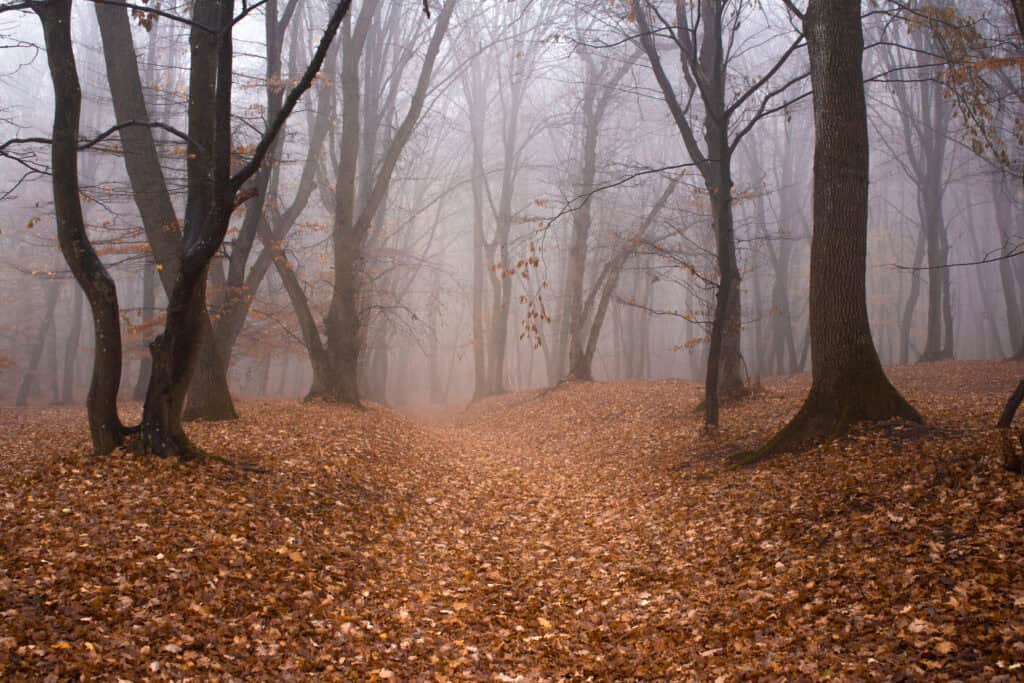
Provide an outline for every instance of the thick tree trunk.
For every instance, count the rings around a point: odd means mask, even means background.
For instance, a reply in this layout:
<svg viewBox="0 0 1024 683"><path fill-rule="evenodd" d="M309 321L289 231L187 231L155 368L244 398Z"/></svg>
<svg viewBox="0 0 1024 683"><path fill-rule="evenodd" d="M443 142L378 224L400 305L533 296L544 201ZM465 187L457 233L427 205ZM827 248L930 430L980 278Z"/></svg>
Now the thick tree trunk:
<svg viewBox="0 0 1024 683"><path fill-rule="evenodd" d="M52 140L52 181L59 245L71 271L89 301L94 321L94 366L86 405L93 448L97 454L107 453L122 444L125 431L117 412L117 398L121 377L121 344L119 310L115 284L90 243L85 229L78 182L78 146L81 94L71 36L71 0L55 0L33 6L42 23L48 63L55 94L54 117Z"/></svg>
<svg viewBox="0 0 1024 683"><path fill-rule="evenodd" d="M151 127L143 126L128 126L120 131L123 148L132 152L125 155L125 164L137 206L168 298L175 283L183 248L180 226L165 182ZM148 122L149 118L133 43L127 9L113 4L96 3L95 8L103 45L108 77L117 123ZM203 366L201 377L205 381L195 392L196 403L189 416L212 420L237 418L226 380L226 372L217 371L223 364L212 345L213 337L205 301L197 301L197 314L206 320L200 324ZM204 135L208 140L212 137L207 130Z"/></svg>
<svg viewBox="0 0 1024 683"><path fill-rule="evenodd" d="M227 380L227 368L221 353L217 346L211 321L206 311L206 300L195 304L203 309L197 313L200 318L200 336L198 360L188 395L188 401L183 412L183 419L213 421L232 420L238 418Z"/></svg>
<svg viewBox="0 0 1024 683"><path fill-rule="evenodd" d="M921 418L886 378L872 340L866 304L866 264L869 168L869 148L862 68L863 41L859 0L810 0L804 22L810 58L816 140L815 145L810 301L810 320L812 355L812 388L800 411L762 450L737 456L737 462L752 462L776 452L797 448L814 439L842 434L854 422L898 417L920 422Z"/></svg>
<svg viewBox="0 0 1024 683"><path fill-rule="evenodd" d="M206 283L209 264L226 230L233 198L226 194L230 157L230 129L232 42L230 28L234 3L215 0L196 0L192 17L199 24L192 27L190 38L192 61L190 68L188 122L188 195L185 211L185 228L178 270L169 294L165 330L150 344L153 366L143 410L142 447L144 453L188 459L201 455L185 435L182 419L186 396L197 364L200 344L209 328L203 321L206 303ZM202 29L198 25L224 27L224 33L218 36Z"/></svg>
<svg viewBox="0 0 1024 683"><path fill-rule="evenodd" d="M184 459L196 458L200 453L186 436L182 424L184 404L198 355L198 342L202 328L201 317L196 315L196 302L205 302L205 268L188 272L183 268L172 292L167 311L167 323L165 329L150 345L152 356L152 372L145 400L141 428L143 453L161 456L174 456Z"/></svg>
<svg viewBox="0 0 1024 683"><path fill-rule="evenodd" d="M335 238L335 253L334 292L330 309L325 322L327 350L331 363L331 374L328 379L329 398L338 402L360 405L358 375L362 328L359 306L361 252L362 240L344 239L348 235L342 234Z"/></svg>

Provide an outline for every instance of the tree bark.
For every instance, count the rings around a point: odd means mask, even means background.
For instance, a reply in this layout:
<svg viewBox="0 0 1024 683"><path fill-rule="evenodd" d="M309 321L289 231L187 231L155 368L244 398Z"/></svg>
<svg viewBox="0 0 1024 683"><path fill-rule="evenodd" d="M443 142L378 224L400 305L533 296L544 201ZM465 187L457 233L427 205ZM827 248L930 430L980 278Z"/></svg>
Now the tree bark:
<svg viewBox="0 0 1024 683"><path fill-rule="evenodd" d="M194 6L190 45L192 53L189 92L188 193L181 264L169 296L165 329L152 343L153 371L143 409L141 442L143 453L189 459L203 455L185 436L181 420L186 393L197 361L208 266L223 241L240 187L256 173L302 94L309 89L324 60L338 28L351 3L343 0L334 8L314 56L299 82L291 89L279 115L270 122L250 160L236 173L231 173L231 107L233 48L233 2L221 0L197 0ZM211 34L199 26L218 26L220 30Z"/></svg>
<svg viewBox="0 0 1024 683"><path fill-rule="evenodd" d="M883 370L872 340L866 301L866 266L869 166L869 145L862 68L863 40L859 0L810 0L804 21L809 53L815 123L813 222L810 285L810 319L812 367L812 388L797 415L760 450L735 456L734 462L751 463L778 452L801 447L811 440L843 434L855 422L899 417L920 423L921 417L890 383Z"/></svg>
<svg viewBox="0 0 1024 683"><path fill-rule="evenodd" d="M94 364L86 406L93 449L98 454L108 453L122 444L126 431L117 413L117 397L121 379L121 343L119 309L115 284L90 243L85 227L78 180L78 146L81 94L71 35L71 0L54 0L47 3L32 5L42 24L49 69L55 93L52 141L52 180L59 246L64 257L89 302L94 322Z"/></svg>
<svg viewBox="0 0 1024 683"><path fill-rule="evenodd" d="M124 158L133 193L163 286L169 297L180 269L183 248L181 230L166 184L151 128L144 126L127 126L119 131L125 153ZM96 3L95 9L102 39L108 78L117 124L150 121L143 91L127 10L114 4ZM237 419L226 378L225 367L215 347L205 300L195 300L196 315L202 318L198 327L201 338L201 375L205 381L196 394L196 402L190 416L210 420ZM210 131L197 131L209 143L213 140ZM198 64L199 70L208 70L211 65Z"/></svg>
<svg viewBox="0 0 1024 683"><path fill-rule="evenodd" d="M156 264L147 259L143 267L142 324L146 324L147 319L155 314L156 302L155 280ZM148 354L144 354L140 361L138 376L132 394L133 400L140 401L144 400L152 368L152 359ZM152 336L144 330L142 336L143 341L147 348ZM148 324L145 329L148 330Z"/></svg>

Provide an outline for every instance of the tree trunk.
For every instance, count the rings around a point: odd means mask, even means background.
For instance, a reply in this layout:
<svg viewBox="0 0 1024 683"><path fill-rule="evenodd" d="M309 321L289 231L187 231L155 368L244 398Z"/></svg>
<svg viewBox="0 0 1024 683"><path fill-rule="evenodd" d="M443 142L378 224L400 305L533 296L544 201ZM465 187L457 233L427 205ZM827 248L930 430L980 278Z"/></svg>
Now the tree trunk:
<svg viewBox="0 0 1024 683"><path fill-rule="evenodd" d="M142 324L146 325L142 335L143 342L147 347L152 337L147 333L148 327L147 320L155 315L156 305L156 292L155 288L156 270L155 264L147 259L143 269ZM138 401L144 400L152 368L152 358L145 353L140 361L138 376L132 394L132 399Z"/></svg>
<svg viewBox="0 0 1024 683"><path fill-rule="evenodd" d="M311 365L313 376L311 386L305 398L309 400L327 398L329 384L332 374L329 355L323 345L316 321L297 275L289 264L279 242L273 239L268 226L264 222L260 227L259 235L263 243L263 247L269 254L285 289L296 315Z"/></svg>
<svg viewBox="0 0 1024 683"><path fill-rule="evenodd" d="M740 302L740 276L736 259L731 190L732 182L727 161L712 164L717 170L706 183L711 196L712 216L715 234L719 278L714 315L710 334L704 405L706 425L718 425L720 400L734 398L742 393L744 385L740 344L741 309ZM717 148L720 155L726 155L727 144Z"/></svg>
<svg viewBox="0 0 1024 683"><path fill-rule="evenodd" d="M143 453L165 457L174 456L184 459L191 459L201 455L185 434L182 424L182 416L186 397L198 356L198 342L202 328L201 316L196 315L198 301L205 305L206 268L192 268L188 270L183 267L169 300L165 330L150 343L152 358L152 372L144 404L141 428Z"/></svg>
<svg viewBox="0 0 1024 683"><path fill-rule="evenodd" d="M919 296L921 284L921 278L919 269L924 262L926 236L922 233L918 237L916 244L913 264L914 268L910 273L911 284L900 325L900 364L906 364L910 362L911 333L913 328L913 317Z"/></svg>
<svg viewBox="0 0 1024 683"><path fill-rule="evenodd" d="M143 126L128 126L119 131L123 148L132 150L124 158L134 197L168 298L175 283L183 248L180 226L166 185L151 127ZM127 9L113 4L96 3L95 9L102 39L108 77L117 123L148 122L149 118L133 43ZM197 388L195 405L189 416L212 420L237 418L224 372L217 372L223 365L213 344L212 328L204 300L195 302L196 314L205 319L200 325L202 350L202 386ZM211 140L211 134L206 130L204 137ZM212 65L205 65L208 73Z"/></svg>
<svg viewBox="0 0 1024 683"><path fill-rule="evenodd" d="M925 235L929 268L928 273L928 290L927 333L925 345L920 361L929 362L952 358L952 318L950 302L950 274L947 266L948 256L948 247L941 195L941 177L925 181L939 186L926 188L919 201L923 206L923 230ZM936 176L941 172L936 170L928 173Z"/></svg>
<svg viewBox="0 0 1024 683"><path fill-rule="evenodd" d="M51 405L60 405L61 388L59 374L60 372L60 367L58 363L58 326L55 318L51 323L46 342L47 352L47 364L49 367L49 371L51 383Z"/></svg>
<svg viewBox="0 0 1024 683"><path fill-rule="evenodd" d="M207 312L205 299L195 304L200 310L196 313L200 318L199 336L200 335L198 360L188 395L188 401L183 414L183 420L193 420L219 421L237 419L238 415L231 396L227 378L227 369L220 349L217 344L212 323Z"/></svg>
<svg viewBox="0 0 1024 683"><path fill-rule="evenodd" d="M117 396L121 378L121 344L119 310L115 284L88 239L81 206L78 179L78 146L81 94L71 36L71 0L54 0L48 3L32 5L42 23L48 64L55 95L52 141L52 180L59 246L71 271L89 301L94 321L95 348L92 378L86 404L93 449L98 454L107 453L122 444L125 431L117 412Z"/></svg>
<svg viewBox="0 0 1024 683"><path fill-rule="evenodd" d="M485 172L483 160L487 94L483 74L478 60L472 60L467 70L463 86L468 108L472 150L471 186L472 198L472 288L471 297L472 337L474 380L473 400L482 399L487 393L486 359L487 346L484 319L484 276L486 252L484 232Z"/></svg>
<svg viewBox="0 0 1024 683"><path fill-rule="evenodd" d="M1010 259L1005 257L1010 253L1013 233L1012 214L1008 193L1010 188L1004 177L995 176L990 186L992 196L995 226L1000 241L1002 258L998 264L1006 311L1006 316L1010 334L1011 354L1018 357L1024 353L1024 326L1017 284L1014 279L1013 266Z"/></svg>
<svg viewBox="0 0 1024 683"><path fill-rule="evenodd" d="M328 355L331 361L331 374L328 379L329 398L338 402L358 405L360 401L358 385L358 372L362 331L358 301L361 258L361 240L346 239L347 234L336 236L335 247L334 291L330 309L325 323Z"/></svg>
<svg viewBox="0 0 1024 683"><path fill-rule="evenodd" d="M355 212L357 167L361 139L359 65L369 23L375 10L372 3L364 4L356 26L343 38L341 83L342 99L342 130L335 196L335 211L333 231L334 255L334 286L325 325L331 374L329 378L328 395L334 401L358 405L360 400L358 381L359 360L365 335L361 313L363 252L370 229L388 192L396 166L423 112L435 64L457 0L447 0L438 16L407 111L384 153L372 184L364 188L359 200L360 210Z"/></svg>
<svg viewBox="0 0 1024 683"><path fill-rule="evenodd" d="M987 322L989 326L989 334L985 335L993 345L995 353L990 355L982 353L991 358L1006 358L1001 337L1002 332L997 325L997 306L990 291L985 287L985 270L981 267L974 268L977 281L979 295L982 301L982 323ZM973 207L969 202L966 207L967 232L971 240L971 246L974 254L982 254L976 228ZM1015 337L1011 331L1010 340L1012 344ZM1000 267L1007 260L1000 260ZM999 272L1002 276L1002 267Z"/></svg>
<svg viewBox="0 0 1024 683"><path fill-rule="evenodd" d="M810 0L804 22L809 52L815 122L813 221L810 286L810 322L812 353L812 388L800 411L763 449L736 456L736 462L753 462L771 454L799 447L814 439L842 434L855 422L898 417L920 422L921 417L890 383L883 370L872 340L866 304L866 266L869 166L869 148L862 68L863 41L859 0Z"/></svg>

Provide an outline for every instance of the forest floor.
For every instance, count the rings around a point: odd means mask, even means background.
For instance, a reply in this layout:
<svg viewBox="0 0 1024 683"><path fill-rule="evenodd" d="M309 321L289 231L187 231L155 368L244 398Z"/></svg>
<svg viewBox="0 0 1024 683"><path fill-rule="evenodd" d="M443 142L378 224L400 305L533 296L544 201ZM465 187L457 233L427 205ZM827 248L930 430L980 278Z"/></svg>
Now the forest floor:
<svg viewBox="0 0 1024 683"><path fill-rule="evenodd" d="M929 420L926 428L897 423L747 469L727 468L724 455L759 443L797 409L808 377L768 381L756 396L724 410L722 430L714 437L700 433L699 386L679 381L588 383L488 399L462 411L417 420L376 405L364 410L276 401L242 403L240 421L191 426L195 441L208 450L266 467L262 474L215 463L191 464L144 459L120 452L100 459L89 455L84 417L79 409L0 409L0 679L294 679L430 681L686 680L1021 680L1024 670L1024 479L1001 470L995 418L1024 369L1022 364L957 362L892 368L890 376Z"/></svg>

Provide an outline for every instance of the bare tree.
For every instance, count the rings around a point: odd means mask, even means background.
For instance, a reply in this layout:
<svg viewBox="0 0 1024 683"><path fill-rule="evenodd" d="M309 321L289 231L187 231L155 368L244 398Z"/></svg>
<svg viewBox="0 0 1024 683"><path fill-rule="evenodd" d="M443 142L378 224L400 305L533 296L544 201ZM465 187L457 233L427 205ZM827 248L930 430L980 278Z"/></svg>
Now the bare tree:
<svg viewBox="0 0 1024 683"><path fill-rule="evenodd" d="M735 86L729 79L735 37L742 23L742 3L732 3L727 0L702 0L692 3L677 3L675 21L670 22L662 16L659 6L652 2L635 3L634 13L639 31L638 40L647 55L662 95L690 158L702 175L710 200L719 276L715 310L710 337L704 407L706 425L717 425L720 398L741 394L744 385L740 340L741 316L740 291L740 273L737 261L733 206L732 156L741 141L763 117L783 107L777 99L805 76L801 73L773 87L768 87L790 57L803 43L803 36L798 34L760 76L734 94ZM677 48L684 89L680 97L664 66L657 40L663 36ZM695 99L703 105L701 111L692 106ZM743 111L748 102L753 104L752 111ZM697 139L703 129L704 146Z"/></svg>
<svg viewBox="0 0 1024 683"><path fill-rule="evenodd" d="M810 292L810 315L812 388L798 414L760 450L735 457L738 462L749 462L806 444L809 440L842 434L855 422L900 417L920 423L921 417L890 383L883 370L872 339L866 304L866 262L869 172L869 147L862 67L863 40L859 0L810 0L803 20L810 58L815 120L815 147Z"/></svg>

